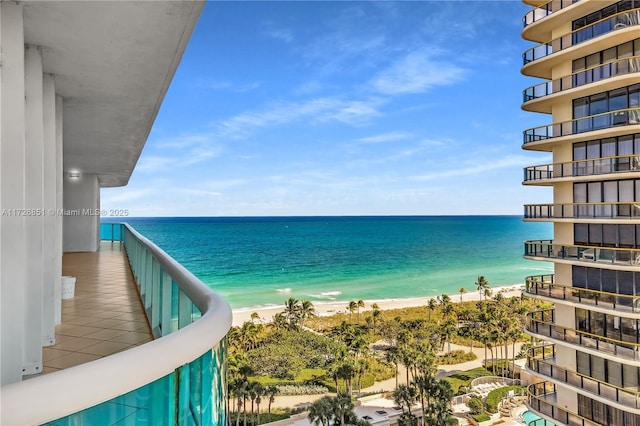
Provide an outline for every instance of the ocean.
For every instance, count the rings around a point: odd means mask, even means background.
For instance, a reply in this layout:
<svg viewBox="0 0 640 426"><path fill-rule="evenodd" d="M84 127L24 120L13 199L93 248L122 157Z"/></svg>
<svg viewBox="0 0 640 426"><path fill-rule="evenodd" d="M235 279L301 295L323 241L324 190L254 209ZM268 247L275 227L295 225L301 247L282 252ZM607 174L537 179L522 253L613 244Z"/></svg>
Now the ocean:
<svg viewBox="0 0 640 426"><path fill-rule="evenodd" d="M391 299L456 294L461 287L473 292L478 275L484 275L493 288L523 283L525 276L552 272L552 263L527 261L522 258L524 239L552 239L551 223L524 223L521 216L416 216L386 217L268 217L128 218L127 222L181 263L205 283L226 298L234 309L273 306L282 306L288 296L317 302Z"/></svg>

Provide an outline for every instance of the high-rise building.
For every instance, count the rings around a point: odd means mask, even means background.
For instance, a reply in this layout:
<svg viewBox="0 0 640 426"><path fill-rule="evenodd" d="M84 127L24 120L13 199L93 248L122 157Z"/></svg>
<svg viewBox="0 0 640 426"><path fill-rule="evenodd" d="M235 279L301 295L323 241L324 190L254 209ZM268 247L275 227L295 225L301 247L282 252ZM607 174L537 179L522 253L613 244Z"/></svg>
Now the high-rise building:
<svg viewBox="0 0 640 426"><path fill-rule="evenodd" d="M0 423L4 425L43 424L183 424L226 425L224 355L223 339L231 324L230 306L172 258L130 227L120 224L101 229L100 188L127 185L205 2L188 0L150 1L0 1L0 6L0 225ZM77 276L75 298L63 301L63 265L70 252L83 252L82 276ZM68 361L46 371L46 364L54 354ZM137 327L148 333L146 344ZM52 350L51 345L66 343L66 347ZM128 280L130 287L114 286Z"/></svg>
<svg viewBox="0 0 640 426"><path fill-rule="evenodd" d="M537 44L523 54L522 74L545 80L524 90L523 110L549 115L551 124L524 130L523 149L552 153L552 163L524 168L524 185L550 186L553 196L552 202L525 206L525 221L553 221L553 240L525 242L525 258L553 262L553 274L526 277L526 294L532 297L553 303L553 308L529 314L525 330L541 343L529 352L527 367L539 383L530 386L528 404L533 411L555 424L576 425L640 425L640 1L581 0L525 1L534 8L523 17L523 38Z"/></svg>

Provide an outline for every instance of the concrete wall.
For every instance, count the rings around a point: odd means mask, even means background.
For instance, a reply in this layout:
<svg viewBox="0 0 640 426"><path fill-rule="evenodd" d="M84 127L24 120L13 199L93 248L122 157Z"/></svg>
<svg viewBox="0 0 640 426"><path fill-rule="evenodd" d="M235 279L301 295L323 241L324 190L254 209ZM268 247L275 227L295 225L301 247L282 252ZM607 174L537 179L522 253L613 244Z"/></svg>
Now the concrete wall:
<svg viewBox="0 0 640 426"><path fill-rule="evenodd" d="M99 244L99 226L100 190L98 179L95 174L84 174L80 172L80 177L70 177L68 173L64 176L63 193L63 252L97 251Z"/></svg>

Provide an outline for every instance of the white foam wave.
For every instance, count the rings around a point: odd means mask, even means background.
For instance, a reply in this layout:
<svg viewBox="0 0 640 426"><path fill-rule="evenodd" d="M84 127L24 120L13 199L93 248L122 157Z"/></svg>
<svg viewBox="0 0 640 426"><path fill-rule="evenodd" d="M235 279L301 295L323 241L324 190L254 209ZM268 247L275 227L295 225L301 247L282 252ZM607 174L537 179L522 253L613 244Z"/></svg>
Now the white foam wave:
<svg viewBox="0 0 640 426"><path fill-rule="evenodd" d="M325 296L337 296L343 293L340 291L331 291L329 292L321 292L320 295Z"/></svg>
<svg viewBox="0 0 640 426"><path fill-rule="evenodd" d="M287 294L291 293L292 289L290 288L286 288L282 289L277 289L276 291L279 293Z"/></svg>

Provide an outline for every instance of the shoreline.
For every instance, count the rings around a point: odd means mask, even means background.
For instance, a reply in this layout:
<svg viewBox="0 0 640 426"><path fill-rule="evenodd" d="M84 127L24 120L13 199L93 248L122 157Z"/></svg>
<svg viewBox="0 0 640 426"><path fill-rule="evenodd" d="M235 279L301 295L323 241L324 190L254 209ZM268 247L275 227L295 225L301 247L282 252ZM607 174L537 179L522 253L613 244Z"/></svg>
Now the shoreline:
<svg viewBox="0 0 640 426"><path fill-rule="evenodd" d="M423 297L399 298L371 300L364 300L365 307L360 309L360 312L364 312L371 311L371 305L376 302L381 310L389 310L425 306L430 299L434 299L438 296L425 296ZM241 326L244 322L251 321L251 314L255 312L259 314L261 323L268 323L272 322L274 314L284 311L284 305L285 297L281 306L263 306L251 308L243 308L233 309L233 326ZM347 307L348 301L322 301L313 303L317 316L324 317L339 314L344 314L348 313ZM524 288L523 283L514 285L491 288L492 296L498 293L502 293L505 298L520 296ZM466 292L462 294L462 301L464 302L481 300L478 290ZM449 294L452 303L459 303L461 300L460 293Z"/></svg>

